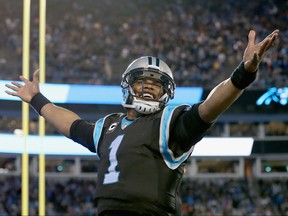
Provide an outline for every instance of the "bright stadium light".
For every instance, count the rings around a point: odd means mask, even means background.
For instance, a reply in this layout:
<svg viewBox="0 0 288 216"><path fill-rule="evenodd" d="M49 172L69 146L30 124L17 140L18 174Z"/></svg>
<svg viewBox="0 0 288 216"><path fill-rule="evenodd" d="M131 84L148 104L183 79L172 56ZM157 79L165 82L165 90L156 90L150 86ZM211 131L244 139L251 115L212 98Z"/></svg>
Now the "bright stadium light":
<svg viewBox="0 0 288 216"><path fill-rule="evenodd" d="M254 139L252 138L246 137L248 138L205 138L195 145L194 152L193 150L192 156L249 156L251 153L254 141Z"/></svg>
<svg viewBox="0 0 288 216"><path fill-rule="evenodd" d="M25 140L23 135L0 134L0 153L15 153L19 154L23 152L24 148L24 141L26 142L27 152L30 154L35 154L44 153L48 155L82 155L87 156L96 155L81 145L63 136L46 136L44 137L32 135L27 136ZM195 147L192 156L249 156L251 153L254 141L253 138L203 138Z"/></svg>
<svg viewBox="0 0 288 216"><path fill-rule="evenodd" d="M44 84L40 84L40 88L42 93L54 103L84 104L110 104L121 105L123 99L122 90L120 86L96 85L59 84L51 84L48 83ZM203 88L199 87L178 87L175 91L175 95L177 95L173 100L169 101L169 104L193 104L198 102L201 100L203 92ZM11 83L11 81L5 80L0 80L0 100L7 100L20 101L20 99L16 97L11 96L5 93L6 88L5 85ZM102 93L105 92L105 94Z"/></svg>

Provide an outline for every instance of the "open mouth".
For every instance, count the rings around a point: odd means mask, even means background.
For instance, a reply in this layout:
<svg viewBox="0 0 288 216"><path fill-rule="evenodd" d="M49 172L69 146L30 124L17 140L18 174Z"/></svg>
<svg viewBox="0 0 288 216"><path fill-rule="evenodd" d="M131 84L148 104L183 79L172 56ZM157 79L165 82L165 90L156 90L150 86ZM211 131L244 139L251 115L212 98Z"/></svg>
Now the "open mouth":
<svg viewBox="0 0 288 216"><path fill-rule="evenodd" d="M143 96L142 97L146 99L149 99L154 100L154 96L151 94L147 93L143 93Z"/></svg>

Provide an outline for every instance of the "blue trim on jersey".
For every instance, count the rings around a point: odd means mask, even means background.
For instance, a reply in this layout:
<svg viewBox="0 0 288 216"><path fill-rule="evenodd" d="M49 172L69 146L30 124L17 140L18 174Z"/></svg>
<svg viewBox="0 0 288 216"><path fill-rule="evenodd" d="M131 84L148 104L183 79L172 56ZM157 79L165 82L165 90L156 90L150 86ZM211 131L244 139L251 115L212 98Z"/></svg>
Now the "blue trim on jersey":
<svg viewBox="0 0 288 216"><path fill-rule="evenodd" d="M99 159L98 150L98 145L101 135L103 128L105 118L102 118L98 120L95 124L93 135L95 149L96 155Z"/></svg>
<svg viewBox="0 0 288 216"><path fill-rule="evenodd" d="M102 132L104 123L107 117L111 116L112 114L113 116L113 113L108 115L103 118L99 119L95 124L93 135L94 144L95 148L96 155L99 159L100 158L98 152L98 146L99 142Z"/></svg>
<svg viewBox="0 0 288 216"><path fill-rule="evenodd" d="M184 153L180 156L176 158L175 158L173 153L171 149L170 150L168 145L169 139L169 137L170 125L173 114L176 108L180 107L178 106L167 106L163 111L161 119L160 130L160 135L159 139L160 151L162 154L165 162L168 167L173 170L177 168L189 157L192 152L194 148L194 146L191 147L190 150Z"/></svg>
<svg viewBox="0 0 288 216"><path fill-rule="evenodd" d="M124 117L121 122L121 129L123 130L128 126L134 122L134 121L138 119L138 118L134 120L127 120L127 117Z"/></svg>

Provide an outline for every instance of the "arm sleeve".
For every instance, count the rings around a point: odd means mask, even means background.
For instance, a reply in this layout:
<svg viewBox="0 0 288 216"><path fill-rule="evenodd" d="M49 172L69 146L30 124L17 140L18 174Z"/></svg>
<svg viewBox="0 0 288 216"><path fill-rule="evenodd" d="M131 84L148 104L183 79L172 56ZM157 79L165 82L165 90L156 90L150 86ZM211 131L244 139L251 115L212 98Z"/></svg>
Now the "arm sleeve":
<svg viewBox="0 0 288 216"><path fill-rule="evenodd" d="M96 152L94 144L93 135L94 128L94 124L93 123L89 123L85 121L80 119L73 122L70 129L70 136L73 141L78 143L90 150L92 152Z"/></svg>
<svg viewBox="0 0 288 216"><path fill-rule="evenodd" d="M187 151L204 137L207 131L213 124L214 123L207 123L202 120L199 114L198 109L200 103L198 103L189 108L184 110L177 120L175 126L173 130L173 141L175 141L182 151Z"/></svg>

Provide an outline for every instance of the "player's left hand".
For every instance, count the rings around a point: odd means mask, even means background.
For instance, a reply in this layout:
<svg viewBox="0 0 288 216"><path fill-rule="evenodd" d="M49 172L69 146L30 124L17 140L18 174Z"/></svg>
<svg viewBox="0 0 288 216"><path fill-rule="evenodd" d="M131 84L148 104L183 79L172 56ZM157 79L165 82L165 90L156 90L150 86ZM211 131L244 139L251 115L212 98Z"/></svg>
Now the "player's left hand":
<svg viewBox="0 0 288 216"><path fill-rule="evenodd" d="M263 40L257 44L255 44L256 31L252 30L250 31L248 37L248 44L245 50L243 57L244 64L245 70L249 71L250 72L256 72L261 61L263 57L267 50L269 50L275 44L275 40L276 40L279 34L279 29L275 30Z"/></svg>

